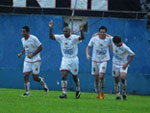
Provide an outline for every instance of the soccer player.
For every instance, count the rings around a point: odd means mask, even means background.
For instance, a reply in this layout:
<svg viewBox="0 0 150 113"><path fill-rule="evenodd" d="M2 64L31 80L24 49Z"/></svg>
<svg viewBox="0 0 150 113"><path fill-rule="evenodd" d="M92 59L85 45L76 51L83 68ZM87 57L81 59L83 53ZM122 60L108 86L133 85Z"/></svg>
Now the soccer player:
<svg viewBox="0 0 150 113"><path fill-rule="evenodd" d="M126 76L128 68L129 63L131 62L135 54L134 53L128 46L123 43L121 37L119 36L114 36L113 39L113 55L114 53L112 63L113 63L112 68L112 74L114 78L115 82L115 88L117 96L116 99L119 100L121 99L120 94L120 81L121 79L122 87L122 96L125 101L127 99L126 90ZM130 56L128 60L127 59L128 56Z"/></svg>
<svg viewBox="0 0 150 113"><path fill-rule="evenodd" d="M93 35L93 36L90 40L88 45L86 49L86 56L89 61L90 59L90 57L89 52L91 47L93 47L92 60L92 75L94 75L95 81L95 90L97 94L97 97L96 98L100 99L104 99L104 75L106 71L107 65L107 61L110 60L109 49L109 47L112 51L112 38L111 36L106 34L107 30L108 29L104 26L101 26L99 29L99 33L96 34L98 35ZM99 90L99 82L101 86L101 93Z"/></svg>
<svg viewBox="0 0 150 113"><path fill-rule="evenodd" d="M29 96L30 94L30 87L29 76L32 71L32 73L33 79L38 82L43 86L45 92L48 93L48 88L42 77L39 76L41 61L40 52L42 49L42 45L40 41L38 40L36 36L28 34L30 30L28 26L24 26L23 28L22 26L22 34L23 38L21 40L23 45L23 49L21 53L18 54L19 59L25 52L24 69L23 67L24 77L24 81L25 93L21 96Z"/></svg>
<svg viewBox="0 0 150 113"><path fill-rule="evenodd" d="M50 35L49 33L50 39L58 41L61 47L61 51L63 56L62 59L60 68L62 80L61 82L62 86L62 93L63 91L62 95L58 96L61 98L67 98L67 92L66 94L67 88L67 78L68 72L71 72L73 77L73 79L76 85L76 99L80 98L80 85L79 80L77 74L78 76L79 65L79 61L77 56L78 52L78 45L81 41L82 40L84 39L83 27L84 26L80 25L80 30L81 36L73 35L70 33L70 28L68 27L64 27L63 30L64 34L60 35L54 35L52 30L53 26L53 21L50 21L49 23L50 31Z"/></svg>

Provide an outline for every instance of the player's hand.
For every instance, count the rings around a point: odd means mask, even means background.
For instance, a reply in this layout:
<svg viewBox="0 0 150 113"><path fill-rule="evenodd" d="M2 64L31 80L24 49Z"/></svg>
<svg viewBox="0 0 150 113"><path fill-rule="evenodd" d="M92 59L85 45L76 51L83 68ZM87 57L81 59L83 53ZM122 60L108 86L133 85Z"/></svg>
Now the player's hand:
<svg viewBox="0 0 150 113"><path fill-rule="evenodd" d="M128 64L127 63L123 65L123 69L125 70L127 68Z"/></svg>
<svg viewBox="0 0 150 113"><path fill-rule="evenodd" d="M86 56L88 61L90 61L90 56L88 55Z"/></svg>
<svg viewBox="0 0 150 113"><path fill-rule="evenodd" d="M49 23L49 27L52 28L53 27L53 23L52 19Z"/></svg>
<svg viewBox="0 0 150 113"><path fill-rule="evenodd" d="M33 56L33 54L29 54L28 57L29 58L31 59Z"/></svg>
<svg viewBox="0 0 150 113"><path fill-rule="evenodd" d="M22 54L23 53L18 53L18 57L21 58Z"/></svg>
<svg viewBox="0 0 150 113"><path fill-rule="evenodd" d="M82 23L79 27L80 31L83 31L83 26Z"/></svg>

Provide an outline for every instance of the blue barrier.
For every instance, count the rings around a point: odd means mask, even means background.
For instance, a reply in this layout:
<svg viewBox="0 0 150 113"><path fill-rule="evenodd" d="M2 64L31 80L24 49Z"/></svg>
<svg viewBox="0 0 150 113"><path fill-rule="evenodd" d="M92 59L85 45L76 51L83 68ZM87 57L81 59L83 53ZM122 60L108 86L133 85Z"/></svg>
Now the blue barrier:
<svg viewBox="0 0 150 113"><path fill-rule="evenodd" d="M59 44L55 41L49 39L49 30L48 23L51 18L54 22L53 32L58 34L62 34L63 24L63 18L60 16L40 16L18 15L0 15L0 75L0 88L24 88L23 81L23 75L22 71L23 65L23 58L18 60L17 54L22 50L21 37L21 30L22 26L27 25L29 26L31 30L30 33L38 37L41 42L42 42L43 46L43 50L41 53L42 60L41 71L40 75L44 77L47 83L50 90L61 90L61 78L59 68L61 61L61 53ZM108 29L108 33L112 35L120 35L123 39L126 44L134 51L136 55L133 61L130 65L127 77L127 92L134 94L150 94L150 53L148 50L148 43L147 41L150 37L150 31L146 30L146 20L130 20L110 18L88 18L88 32L85 33L85 40L79 44L79 53L78 53L80 64L80 69L79 76L81 84L81 91L94 91L94 79L91 73L91 62L86 61L86 55L85 53L86 47L93 33L98 32L98 30L101 25L105 25ZM114 93L114 81L111 74L111 61L109 61L107 71L105 77L105 92L110 93ZM75 86L71 76L68 76L68 90L75 90ZM40 85L33 81L32 76L30 76L31 84L31 88L36 89L40 89L41 87Z"/></svg>

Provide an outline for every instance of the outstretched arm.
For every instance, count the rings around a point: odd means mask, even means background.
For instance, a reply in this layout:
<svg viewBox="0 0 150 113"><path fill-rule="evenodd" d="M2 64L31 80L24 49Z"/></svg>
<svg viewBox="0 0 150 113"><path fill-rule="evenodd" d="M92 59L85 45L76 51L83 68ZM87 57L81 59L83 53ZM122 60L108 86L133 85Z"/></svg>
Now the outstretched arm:
<svg viewBox="0 0 150 113"><path fill-rule="evenodd" d="M83 29L83 25L80 25L79 30L80 28L80 32L81 34L79 40L84 40L84 34Z"/></svg>
<svg viewBox="0 0 150 113"><path fill-rule="evenodd" d="M49 35L50 39L55 40L55 35L54 37L52 29L53 27L53 23L52 19L49 23L50 31L49 30Z"/></svg>

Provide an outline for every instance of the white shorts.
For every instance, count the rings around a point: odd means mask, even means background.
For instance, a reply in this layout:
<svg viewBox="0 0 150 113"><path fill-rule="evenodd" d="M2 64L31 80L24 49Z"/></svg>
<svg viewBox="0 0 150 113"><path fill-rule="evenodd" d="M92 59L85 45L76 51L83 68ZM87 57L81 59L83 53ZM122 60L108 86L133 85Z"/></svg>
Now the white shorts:
<svg viewBox="0 0 150 113"><path fill-rule="evenodd" d="M103 62L99 63L95 62L92 61L92 75L96 75L100 73L99 72L105 73L106 71L107 66L107 62Z"/></svg>
<svg viewBox="0 0 150 113"><path fill-rule="evenodd" d="M23 72L32 72L34 74L39 74L40 70L40 68L41 62L30 63L25 61L24 60L24 65Z"/></svg>
<svg viewBox="0 0 150 113"><path fill-rule="evenodd" d="M61 63L60 70L66 70L70 71L73 75L78 75L79 67L79 62L78 57L72 58L64 58L63 56Z"/></svg>
<svg viewBox="0 0 150 113"><path fill-rule="evenodd" d="M120 73L124 73L122 72L127 73L128 67L125 69L123 69L123 66L119 65L117 65L113 63L112 66L112 76L116 77L120 75Z"/></svg>

